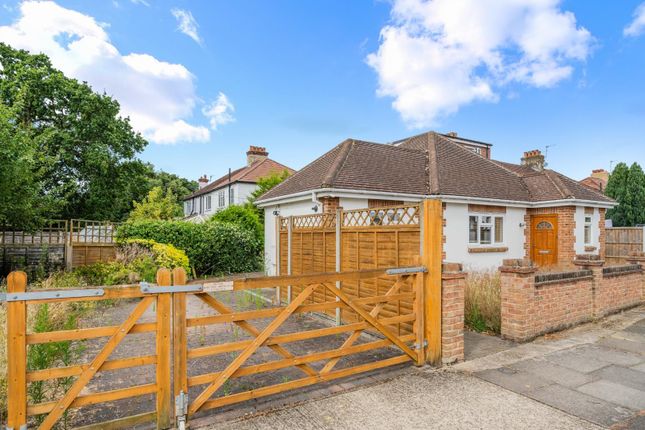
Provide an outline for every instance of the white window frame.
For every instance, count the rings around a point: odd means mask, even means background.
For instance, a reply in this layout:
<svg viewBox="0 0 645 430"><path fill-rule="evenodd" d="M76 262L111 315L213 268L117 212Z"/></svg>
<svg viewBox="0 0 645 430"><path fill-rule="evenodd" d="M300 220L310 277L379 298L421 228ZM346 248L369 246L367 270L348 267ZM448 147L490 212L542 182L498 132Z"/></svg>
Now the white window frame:
<svg viewBox="0 0 645 430"><path fill-rule="evenodd" d="M592 245L593 243L593 215L586 214L585 213L584 218L583 237L584 245ZM588 236L587 234L588 231Z"/></svg>
<svg viewBox="0 0 645 430"><path fill-rule="evenodd" d="M210 194L206 196L205 203L205 207L207 211L210 211L212 208L212 197Z"/></svg>
<svg viewBox="0 0 645 430"><path fill-rule="evenodd" d="M504 232L505 218L504 214L494 213L469 213L467 225L468 231L468 245L471 247L495 247L504 245L505 236ZM477 224L476 228L477 236L475 241L471 241L470 234L471 224L471 217L477 217ZM481 233L482 227L490 227L490 243L481 243ZM496 242L496 218L502 219L501 237L502 241Z"/></svg>
<svg viewBox="0 0 645 430"><path fill-rule="evenodd" d="M225 206L225 202L226 202L225 198L225 194L224 190L220 190L218 193L218 207L220 207L221 208Z"/></svg>
<svg viewBox="0 0 645 430"><path fill-rule="evenodd" d="M234 199L235 192L233 187L230 187L229 190L229 205L233 205L235 204Z"/></svg>
<svg viewBox="0 0 645 430"><path fill-rule="evenodd" d="M192 200L188 200L184 203L186 203L186 211L187 215L190 215L192 212Z"/></svg>

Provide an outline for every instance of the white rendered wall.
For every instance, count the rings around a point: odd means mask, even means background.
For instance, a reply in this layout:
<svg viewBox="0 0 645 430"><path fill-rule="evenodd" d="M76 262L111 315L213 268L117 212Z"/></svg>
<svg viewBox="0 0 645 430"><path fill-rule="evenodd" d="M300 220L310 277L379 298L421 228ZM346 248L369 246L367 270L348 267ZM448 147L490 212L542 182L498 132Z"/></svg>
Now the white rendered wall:
<svg viewBox="0 0 645 430"><path fill-rule="evenodd" d="M488 245L481 247L505 247L509 249L504 252L478 253L472 253L468 251L470 247L475 247L476 245L469 244L468 238L469 220L468 204L447 203L444 213L446 224L444 231L446 242L444 246L447 262L463 263L465 270L480 270L495 269L501 265L503 259L524 257L524 218L526 209L507 207L504 217L504 226L503 243ZM500 214L490 214L496 216Z"/></svg>
<svg viewBox="0 0 645 430"><path fill-rule="evenodd" d="M600 215L598 207L593 209L591 229L592 227L591 238L591 243L587 244L584 243L584 228L585 208L577 205L574 217L575 225L575 250L576 254L598 254L600 245L600 228L599 230ZM590 252L585 250L585 246L591 246L596 248L596 250Z"/></svg>
<svg viewBox="0 0 645 430"><path fill-rule="evenodd" d="M265 215L265 221L264 225L265 233L264 253L265 271L268 275L277 275L276 247L277 243L276 230L276 217L273 212L279 209L279 216L311 215L322 211L322 207L309 200L306 201L302 201L290 203L284 203L280 205L276 205L265 207L264 211ZM312 211L313 206L318 206L317 212Z"/></svg>

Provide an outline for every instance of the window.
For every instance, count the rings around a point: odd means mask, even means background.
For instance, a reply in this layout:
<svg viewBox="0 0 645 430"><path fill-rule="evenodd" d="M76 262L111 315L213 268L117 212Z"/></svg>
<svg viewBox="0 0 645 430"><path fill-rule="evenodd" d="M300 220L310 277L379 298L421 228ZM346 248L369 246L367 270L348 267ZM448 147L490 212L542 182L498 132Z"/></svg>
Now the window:
<svg viewBox="0 0 645 430"><path fill-rule="evenodd" d="M212 204L212 199L211 195L207 195L206 198L205 204L206 210L211 210Z"/></svg>
<svg viewBox="0 0 645 430"><path fill-rule="evenodd" d="M225 205L225 194L223 190L218 192L218 206L220 207L224 207Z"/></svg>
<svg viewBox="0 0 645 430"><path fill-rule="evenodd" d="M584 221L584 244L589 246L592 242L592 216L587 216L586 214Z"/></svg>
<svg viewBox="0 0 645 430"><path fill-rule="evenodd" d="M229 188L229 205L233 205L235 203L234 198L234 190L231 186L231 188Z"/></svg>
<svg viewBox="0 0 645 430"><path fill-rule="evenodd" d="M499 216L485 215L471 215L469 218L469 243L481 245L490 245L494 243L503 243L503 217Z"/></svg>

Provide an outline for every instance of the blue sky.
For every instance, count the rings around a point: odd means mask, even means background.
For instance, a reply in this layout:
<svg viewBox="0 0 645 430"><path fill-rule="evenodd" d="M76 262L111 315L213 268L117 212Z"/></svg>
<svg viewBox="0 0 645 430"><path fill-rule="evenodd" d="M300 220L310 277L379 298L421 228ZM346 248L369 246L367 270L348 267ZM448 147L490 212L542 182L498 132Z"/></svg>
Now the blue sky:
<svg viewBox="0 0 645 430"><path fill-rule="evenodd" d="M168 171L194 179L203 174L218 176L243 164L248 145L266 146L273 159L299 169L347 137L386 142L431 129L494 143L493 158L517 163L524 150L549 148L549 166L579 180L595 168L610 168L610 161L645 162L645 10L640 1L601 2L587 1L526 0L524 5L495 9L475 0L319 1L157 1L153 0L63 1L53 2L4 2L0 14L0 41L50 54L57 68L119 98L134 124L151 142L141 157Z"/></svg>

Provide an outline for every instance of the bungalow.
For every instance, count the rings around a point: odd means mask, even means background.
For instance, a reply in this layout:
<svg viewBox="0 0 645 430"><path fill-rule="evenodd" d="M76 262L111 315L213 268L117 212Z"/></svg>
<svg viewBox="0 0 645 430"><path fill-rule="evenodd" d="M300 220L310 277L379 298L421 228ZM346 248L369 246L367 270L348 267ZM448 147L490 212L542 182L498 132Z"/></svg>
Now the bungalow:
<svg viewBox="0 0 645 430"><path fill-rule="evenodd" d="M257 188L257 183L259 179L268 175L286 170L293 174L294 170L269 158L265 147L251 146L247 152L247 166L231 171L227 174L209 183L209 178L205 175L198 179L199 189L195 192L183 198L184 210L184 219L199 222L209 217L218 211L235 204L244 204L248 198Z"/></svg>
<svg viewBox="0 0 645 430"><path fill-rule="evenodd" d="M268 273L274 274L276 269L275 254L276 249L275 216L301 215L323 212L334 212L336 208L355 209L412 203L427 199L441 199L444 203L444 253L446 261L459 262L470 268L482 269L500 266L506 258L529 258L539 265L569 265L576 254L604 254L605 211L616 204L613 200L557 172L545 168L544 157L539 150L525 152L519 165L491 159L491 144L461 137L454 133L429 132L386 144L347 139L262 196L256 203L265 210L265 257Z"/></svg>

